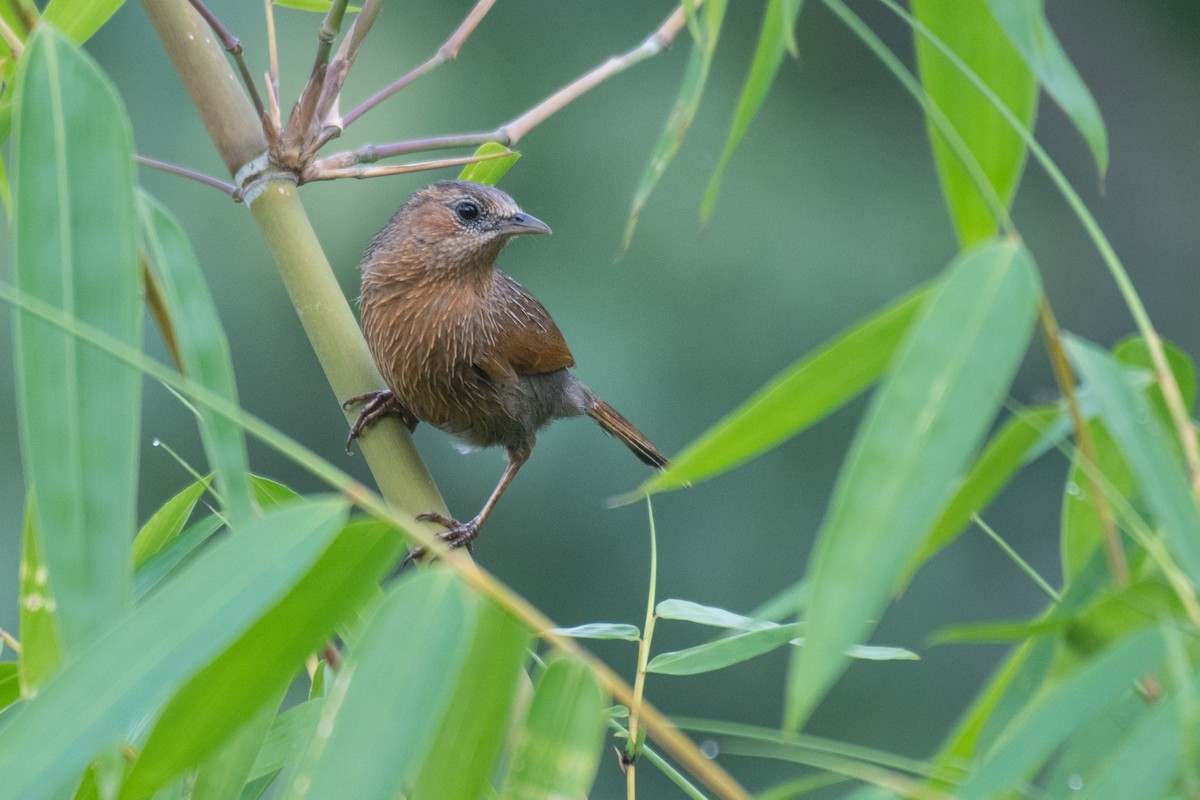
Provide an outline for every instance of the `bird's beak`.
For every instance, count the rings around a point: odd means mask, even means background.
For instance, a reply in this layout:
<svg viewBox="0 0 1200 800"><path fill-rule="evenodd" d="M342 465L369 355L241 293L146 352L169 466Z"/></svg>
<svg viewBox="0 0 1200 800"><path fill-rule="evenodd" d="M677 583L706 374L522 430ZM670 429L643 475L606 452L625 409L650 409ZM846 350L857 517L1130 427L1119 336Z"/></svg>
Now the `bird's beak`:
<svg viewBox="0 0 1200 800"><path fill-rule="evenodd" d="M524 212L519 212L510 219L502 221L499 226L501 231L507 235L530 234L548 234L552 232L550 227L540 220L533 216Z"/></svg>

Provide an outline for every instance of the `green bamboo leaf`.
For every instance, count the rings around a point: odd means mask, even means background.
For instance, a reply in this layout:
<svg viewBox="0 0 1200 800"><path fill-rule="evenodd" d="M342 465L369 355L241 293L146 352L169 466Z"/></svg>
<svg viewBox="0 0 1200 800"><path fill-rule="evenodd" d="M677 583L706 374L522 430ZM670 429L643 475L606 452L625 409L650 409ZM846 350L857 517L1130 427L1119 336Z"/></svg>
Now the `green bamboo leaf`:
<svg viewBox="0 0 1200 800"><path fill-rule="evenodd" d="M169 500L155 512L139 532L133 543L133 559L135 570L140 567L152 556L161 550L164 545L179 535L192 512L197 502L206 489L205 482L198 481L185 488Z"/></svg>
<svg viewBox="0 0 1200 800"><path fill-rule="evenodd" d="M987 642L1018 642L1037 637L1059 635L1067 632L1072 624L1072 620L1049 618L1030 621L976 623L946 627L934 633L931 638L933 644L945 644Z"/></svg>
<svg viewBox="0 0 1200 800"><path fill-rule="evenodd" d="M272 0L273 5L304 11L308 11L325 13L329 11L331 6L331 0ZM347 13L356 13L361 10L361 7L348 5L346 9Z"/></svg>
<svg viewBox="0 0 1200 800"><path fill-rule="evenodd" d="M13 148L15 213L13 238L16 281L19 289L136 348L140 347L142 315L137 254L132 137L117 92L92 60L47 24L38 28L19 62ZM53 583L64 650L71 655L96 639L127 607L132 583L128 545L136 525L140 373L31 314L17 308L14 337L20 435L26 475L34 490L41 549Z"/></svg>
<svg viewBox="0 0 1200 800"><path fill-rule="evenodd" d="M716 607L703 605L689 601L676 599L669 599L659 602L654 613L660 618L693 622L697 624L730 629L752 630L773 626L772 622L741 615Z"/></svg>
<svg viewBox="0 0 1200 800"><path fill-rule="evenodd" d="M856 327L785 370L686 448L665 470L657 473L637 489L619 498L615 502L631 502L648 494L680 488L719 475L771 449L835 411L872 384L883 373L903 337L932 291L930 287L922 287L859 323Z"/></svg>
<svg viewBox="0 0 1200 800"><path fill-rule="evenodd" d="M520 154L498 143L490 142L482 145L475 151L474 156L488 156L506 152L508 155L466 165L458 176L460 180L471 181L488 185L496 185L499 181L520 158Z"/></svg>
<svg viewBox="0 0 1200 800"><path fill-rule="evenodd" d="M200 765L196 772L190 800L223 800L238 797L244 785L276 717L276 712L286 690L278 690L251 718Z"/></svg>
<svg viewBox="0 0 1200 800"><path fill-rule="evenodd" d="M1026 145L992 105L937 47L918 34L915 42L921 81L931 100L938 106L958 133L1003 202L1008 205L1016 190L1026 155ZM1031 129L1037 102L1037 79L999 27L985 0L912 0L912 13L987 84L1024 125ZM930 119L927 125L942 187L958 236L965 247L995 235L998 224L970 174Z"/></svg>
<svg viewBox="0 0 1200 800"><path fill-rule="evenodd" d="M1125 800L1136 797L1160 797L1175 775L1183 754L1183 743L1194 735L1183 729L1182 696L1177 694L1169 699L1148 708L1141 698L1134 699L1139 717L1110 740L1103 759L1088 765L1092 768L1082 774L1082 788L1076 791L1066 780L1060 784L1068 788L1058 796L1077 798L1081 800ZM1186 689L1193 693L1200 690L1200 682Z"/></svg>
<svg viewBox="0 0 1200 800"><path fill-rule="evenodd" d="M22 696L33 697L44 682L57 671L62 660L60 640L57 625L57 604L49 583L48 572L41 554L33 492L29 491L27 498L23 526L21 560L19 570L19 630L22 646L18 661Z"/></svg>
<svg viewBox="0 0 1200 800"><path fill-rule="evenodd" d="M435 797L441 800L475 800L484 796L496 760L506 740L509 720L532 635L519 621L490 602L481 602L478 626L462 669L463 679L459 680L453 697L414 785L411 797Z"/></svg>
<svg viewBox="0 0 1200 800"><path fill-rule="evenodd" d="M1142 675L1160 666L1167 655L1162 632L1156 628L1149 628L1130 635L1068 678L1038 695L1010 725L978 767L959 788L955 795L962 800L984 800L1021 783L1023 779L1041 766L1044 761L1065 738L1088 723L1122 696L1133 691L1134 684Z"/></svg>
<svg viewBox="0 0 1200 800"><path fill-rule="evenodd" d="M958 483L959 477L994 418L1031 335L1040 293L1037 271L1027 251L1018 242L997 240L965 252L952 264L892 362L889 376L875 395L846 458L810 561L806 645L793 660L789 680L786 721L788 729L797 729L845 665L847 648L864 637Z"/></svg>
<svg viewBox="0 0 1200 800"><path fill-rule="evenodd" d="M1064 439L1070 432L1069 420L1058 406L1042 406L1020 412L1012 416L990 440L961 483L954 495L942 510L941 515L928 534L922 547L910 563L904 584L920 566L953 541L971 520L972 514L981 513L1020 470Z"/></svg>
<svg viewBox="0 0 1200 800"><path fill-rule="evenodd" d="M187 682L166 705L123 787L122 798L146 797L188 768L197 765L262 710L263 699L282 694L304 662L305 657L321 647L339 624L373 596L378 581L394 563L402 545L398 533L386 523L370 519L349 523L298 583L215 661Z"/></svg>
<svg viewBox="0 0 1200 800"><path fill-rule="evenodd" d="M1149 396L1154 405L1160 411L1159 416L1166 424L1170 424L1170 417L1162 391L1155 378L1156 370L1145 340L1139 336L1132 336L1118 342L1112 351L1116 360L1122 364L1142 369L1150 378ZM1178 385L1186 408L1190 410L1194 408L1197 396L1197 370L1189 355L1179 347L1171 342L1164 340L1160 342L1170 369Z"/></svg>
<svg viewBox="0 0 1200 800"><path fill-rule="evenodd" d="M795 638L802 628L798 622L786 625L776 625L731 636L679 651L663 653L653 658L647 666L647 672L672 675L693 675L717 670L752 659L783 646Z"/></svg>
<svg viewBox="0 0 1200 800"><path fill-rule="evenodd" d="M283 797L289 800L301 798L393 798L405 792L430 745L459 680L473 680L475 676L461 674L461 667L476 629L476 609L453 574L444 569L431 569L399 582L372 616L356 645L348 653L324 701L316 731L287 780Z"/></svg>
<svg viewBox="0 0 1200 800"><path fill-rule="evenodd" d="M1100 547L1106 535L1093 495L1093 478L1097 479L1103 491L1111 497L1132 498L1136 492L1134 476L1103 422L1097 419L1086 422L1094 445L1098 474L1090 475L1084 470L1082 456L1079 452L1073 454L1063 494L1060 543L1064 583L1071 581Z"/></svg>
<svg viewBox="0 0 1200 800"><path fill-rule="evenodd" d="M623 248L628 248L642 210L665 170L680 148L687 131L695 117L709 74L727 5L727 0L709 0L704 6L704 22L692 50L679 93L665 127L652 152L651 158L639 182L631 208L623 239ZM685 1L683 7L689 9L689 4Z"/></svg>
<svg viewBox="0 0 1200 800"><path fill-rule="evenodd" d="M141 191L138 208L148 263L156 276L172 323L184 369L189 377L233 405L237 405L237 393L229 347L213 301L195 255L181 226L151 195ZM253 514L251 492L247 480L248 458L244 433L236 423L206 407L199 407L198 414L202 441L221 496L226 506L230 523L235 529Z"/></svg>
<svg viewBox="0 0 1200 800"><path fill-rule="evenodd" d="M591 670L581 662L571 659L561 659L550 664L537 683L524 725L518 735L510 763L510 769L500 794L501 800L580 800L587 796L595 777L602 751L605 725L603 710L607 701Z"/></svg>
<svg viewBox="0 0 1200 800"><path fill-rule="evenodd" d="M228 537L205 551L194 563L114 623L107 634L61 670L34 699L12 713L0 731L0 770L8 796L31 800L51 798L97 754L120 741L133 723L156 710L178 685L227 648L295 583L339 531L347 509L342 501L327 501L284 510L255 519L240 536Z"/></svg>
<svg viewBox="0 0 1200 800"><path fill-rule="evenodd" d="M1075 337L1067 337L1067 349L1073 363L1097 399L1100 417L1119 446L1132 471L1141 493L1157 521L1173 557L1195 585L1200 585L1200 516L1182 462L1173 449L1168 433L1153 413L1144 395L1134 387L1127 374L1114 358L1095 346Z"/></svg>
<svg viewBox="0 0 1200 800"><path fill-rule="evenodd" d="M641 633L635 625L615 623L589 623L573 627L552 629L552 632L567 637L587 639L636 641L640 639Z"/></svg>
<svg viewBox="0 0 1200 800"><path fill-rule="evenodd" d="M137 569L134 576L134 601L139 601L171 573L182 565L220 530L224 524L223 519L213 514L191 525L180 534L169 541L156 553Z"/></svg>
<svg viewBox="0 0 1200 800"><path fill-rule="evenodd" d="M319 719L324 697L318 697L299 704L278 715L271 726L248 776L248 783L254 783L265 779L270 780L292 762L312 736Z"/></svg>
<svg viewBox="0 0 1200 800"><path fill-rule="evenodd" d="M288 486L266 477L255 475L249 475L255 502L264 509L281 507L295 501L302 501L303 497Z"/></svg>
<svg viewBox="0 0 1200 800"><path fill-rule="evenodd" d="M756 49L734 116L729 135L705 192L701 208L701 217L705 222L711 218L722 176L728 164L766 98L786 52L790 48L794 57L798 51L793 32L802 4L802 0L768 0Z"/></svg>
<svg viewBox="0 0 1200 800"><path fill-rule="evenodd" d="M51 0L45 6L42 16L44 21L51 23L74 41L81 43L88 39L110 19L123 4L124 0Z"/></svg>
<svg viewBox="0 0 1200 800"><path fill-rule="evenodd" d="M1097 104L1057 39L1044 14L1044 0L987 0L990 10L1006 36L1038 78L1041 84L1073 122L1091 149L1101 178L1106 173L1108 164L1108 147L1106 129Z"/></svg>

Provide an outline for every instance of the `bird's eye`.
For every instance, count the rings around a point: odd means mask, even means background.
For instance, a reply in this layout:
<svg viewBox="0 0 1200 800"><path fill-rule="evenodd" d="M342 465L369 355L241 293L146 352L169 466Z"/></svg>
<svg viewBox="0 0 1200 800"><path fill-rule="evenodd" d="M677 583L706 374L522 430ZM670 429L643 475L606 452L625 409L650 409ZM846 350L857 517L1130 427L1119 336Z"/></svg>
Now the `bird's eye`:
<svg viewBox="0 0 1200 800"><path fill-rule="evenodd" d="M470 222L478 218L480 214L480 208L474 202L468 201L463 201L456 205L455 209L459 219L465 222Z"/></svg>

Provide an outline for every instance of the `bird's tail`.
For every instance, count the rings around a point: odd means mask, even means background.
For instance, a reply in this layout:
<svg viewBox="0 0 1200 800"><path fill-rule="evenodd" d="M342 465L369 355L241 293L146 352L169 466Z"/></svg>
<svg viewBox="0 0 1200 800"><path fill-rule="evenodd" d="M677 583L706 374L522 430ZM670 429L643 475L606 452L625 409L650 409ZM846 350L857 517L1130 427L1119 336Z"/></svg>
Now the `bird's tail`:
<svg viewBox="0 0 1200 800"><path fill-rule="evenodd" d="M640 460L649 465L661 469L665 468L669 462L641 432L610 405L597 398L594 406L586 412L607 432L616 437L628 447Z"/></svg>

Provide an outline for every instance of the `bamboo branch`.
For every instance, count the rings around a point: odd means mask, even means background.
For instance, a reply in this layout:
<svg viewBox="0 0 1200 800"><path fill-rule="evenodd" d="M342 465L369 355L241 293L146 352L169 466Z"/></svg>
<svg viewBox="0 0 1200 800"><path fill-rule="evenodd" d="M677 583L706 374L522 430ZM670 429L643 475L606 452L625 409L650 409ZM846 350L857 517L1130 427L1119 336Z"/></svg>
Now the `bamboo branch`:
<svg viewBox="0 0 1200 800"><path fill-rule="evenodd" d="M204 19L212 31L221 41L224 48L234 59L237 65L243 82L260 117L264 114L264 106L258 93L253 79L243 56L243 49L239 39L233 35L205 5L201 0L189 0L192 6Z"/></svg>
<svg viewBox="0 0 1200 800"><path fill-rule="evenodd" d="M142 155L135 155L135 161L140 164L172 174L186 178L217 189L232 197L236 197L236 188L231 184L200 172Z"/></svg>
<svg viewBox="0 0 1200 800"><path fill-rule="evenodd" d="M23 45L21 39L12 29L2 17L0 17L0 38L2 38L14 57L19 58L23 51Z"/></svg>
<svg viewBox="0 0 1200 800"><path fill-rule="evenodd" d="M324 180L332 180L344 178L353 178L360 179L396 175L456 166L463 166L484 161L511 156L511 150L488 155L453 158L399 165L393 165L374 167L353 167L325 170L306 170L301 177L301 183Z"/></svg>
<svg viewBox="0 0 1200 800"><path fill-rule="evenodd" d="M312 166L320 170L344 168L357 164L409 153L449 148L480 145L489 142L497 142L506 146L512 146L531 130L556 112L604 81L646 59L667 49L687 20L681 5L662 24L659 28L638 46L620 56L614 56L513 119L490 132L461 134L423 138L384 145L373 145L337 154L315 161Z"/></svg>
<svg viewBox="0 0 1200 800"><path fill-rule="evenodd" d="M1085 463L1083 470L1087 479L1089 495L1100 518L1109 570L1115 583L1121 587L1129 583L1128 565L1115 522L1113 511L1107 497L1096 476L1099 471L1097 452L1093 436L1081 410L1075 380L1063 345L1061 333L1051 307L1047 298L1043 297L1039 310L1039 321L1055 377L1067 405L1074 430L1079 452Z"/></svg>
<svg viewBox="0 0 1200 800"><path fill-rule="evenodd" d="M456 58L462 45L494 4L496 0L480 0L455 31L431 58L371 97L355 108L344 117L343 128L347 127L357 119L375 106L433 69Z"/></svg>

